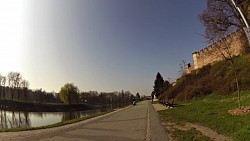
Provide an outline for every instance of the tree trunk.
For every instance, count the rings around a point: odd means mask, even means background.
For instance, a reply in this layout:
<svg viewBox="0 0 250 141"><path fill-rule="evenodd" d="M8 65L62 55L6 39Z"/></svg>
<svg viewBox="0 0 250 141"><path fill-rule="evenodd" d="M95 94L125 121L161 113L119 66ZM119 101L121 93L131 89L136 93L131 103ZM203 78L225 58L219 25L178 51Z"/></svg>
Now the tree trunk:
<svg viewBox="0 0 250 141"><path fill-rule="evenodd" d="M231 61L231 62L233 69L235 80L237 88L238 104L238 108L241 109L240 96L240 90L239 85L238 78L234 64L232 60Z"/></svg>
<svg viewBox="0 0 250 141"><path fill-rule="evenodd" d="M27 100L27 93L25 88L24 93L24 97L26 103Z"/></svg>
<svg viewBox="0 0 250 141"><path fill-rule="evenodd" d="M71 99L69 89L67 89L68 95L68 100L70 106L71 104Z"/></svg>
<svg viewBox="0 0 250 141"><path fill-rule="evenodd" d="M71 106L71 101L70 92L68 95L68 101Z"/></svg>
<svg viewBox="0 0 250 141"><path fill-rule="evenodd" d="M185 85L184 91L185 97L185 104L187 100L186 89L186 84L187 86L186 79L186 73L184 77Z"/></svg>
<svg viewBox="0 0 250 141"><path fill-rule="evenodd" d="M18 95L17 99L19 100L20 94L20 90L21 89L17 88L17 95Z"/></svg>
<svg viewBox="0 0 250 141"><path fill-rule="evenodd" d="M11 91L11 97L13 101L14 98L14 92L13 87Z"/></svg>
<svg viewBox="0 0 250 141"><path fill-rule="evenodd" d="M3 91L3 97L5 100L5 91L6 91L4 86Z"/></svg>
<svg viewBox="0 0 250 141"><path fill-rule="evenodd" d="M0 87L0 99L2 96L2 91L3 87L1 85Z"/></svg>

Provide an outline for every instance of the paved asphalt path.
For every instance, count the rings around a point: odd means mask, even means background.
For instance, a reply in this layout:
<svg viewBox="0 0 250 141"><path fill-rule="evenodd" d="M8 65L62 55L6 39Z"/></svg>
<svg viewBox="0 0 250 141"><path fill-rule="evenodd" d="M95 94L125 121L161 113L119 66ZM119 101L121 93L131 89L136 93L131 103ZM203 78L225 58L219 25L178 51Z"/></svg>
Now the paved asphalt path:
<svg viewBox="0 0 250 141"><path fill-rule="evenodd" d="M157 114L154 110L150 102L148 101L143 101L134 106L129 107L114 113L98 118L94 120L85 121L81 123L66 129L60 130L54 132L32 136L27 138L19 138L15 140L22 141L169 141L165 128L161 124Z"/></svg>

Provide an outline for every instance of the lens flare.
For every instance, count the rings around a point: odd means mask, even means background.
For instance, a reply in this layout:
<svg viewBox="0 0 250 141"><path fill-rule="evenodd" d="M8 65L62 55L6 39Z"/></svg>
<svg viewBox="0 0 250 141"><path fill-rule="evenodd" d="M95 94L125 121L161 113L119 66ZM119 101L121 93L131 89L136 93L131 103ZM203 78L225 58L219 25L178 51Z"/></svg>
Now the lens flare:
<svg viewBox="0 0 250 141"><path fill-rule="evenodd" d="M24 14L24 8L23 1L21 0L1 0L0 3L0 73L5 74L9 72L10 71L17 71L19 70L20 62L20 57L23 41L23 24L24 18L23 20Z"/></svg>

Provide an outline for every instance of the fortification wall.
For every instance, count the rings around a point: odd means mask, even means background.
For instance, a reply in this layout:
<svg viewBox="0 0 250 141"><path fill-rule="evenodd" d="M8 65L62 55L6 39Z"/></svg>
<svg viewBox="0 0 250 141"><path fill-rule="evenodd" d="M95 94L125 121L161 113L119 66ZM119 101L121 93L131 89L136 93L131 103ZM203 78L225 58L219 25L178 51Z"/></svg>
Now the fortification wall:
<svg viewBox="0 0 250 141"><path fill-rule="evenodd" d="M236 31L225 38L197 52L194 52L192 55L194 63L194 64L192 67L190 64L186 66L186 72L187 74L192 72L193 71L209 64L213 64L214 63L225 59L225 57L229 57L229 55L233 56L237 56L244 52L247 45L248 44L244 34L241 32L240 31Z"/></svg>

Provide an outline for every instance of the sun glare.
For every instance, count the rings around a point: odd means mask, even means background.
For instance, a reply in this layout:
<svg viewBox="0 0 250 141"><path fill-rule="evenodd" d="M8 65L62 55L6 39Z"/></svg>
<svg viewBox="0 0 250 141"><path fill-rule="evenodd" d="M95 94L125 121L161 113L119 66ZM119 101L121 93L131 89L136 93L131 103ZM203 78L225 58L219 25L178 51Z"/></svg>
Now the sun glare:
<svg viewBox="0 0 250 141"><path fill-rule="evenodd" d="M19 71L20 67L20 62L21 50L23 42L23 37L24 9L23 0L0 0L0 72L1 74L5 74L9 72L10 71Z"/></svg>

